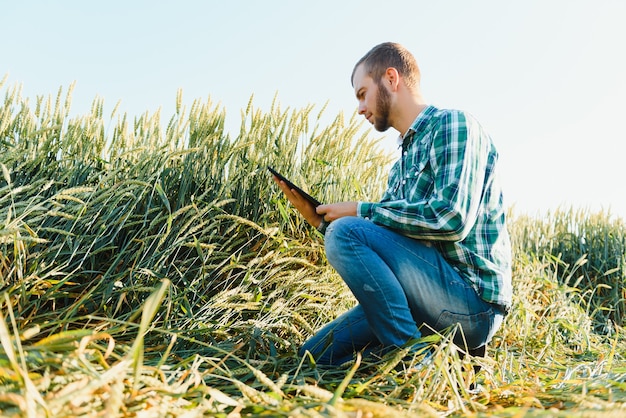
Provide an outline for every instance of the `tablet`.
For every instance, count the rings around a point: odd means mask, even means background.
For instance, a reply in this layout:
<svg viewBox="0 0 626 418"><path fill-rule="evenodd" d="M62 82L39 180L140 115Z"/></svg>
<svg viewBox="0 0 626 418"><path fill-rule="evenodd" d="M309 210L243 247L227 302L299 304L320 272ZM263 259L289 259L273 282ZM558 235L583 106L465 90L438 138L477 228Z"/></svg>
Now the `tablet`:
<svg viewBox="0 0 626 418"><path fill-rule="evenodd" d="M322 204L319 201L305 192L290 181L282 175L273 169L272 167L268 166L268 170L279 179L285 183L289 188L295 190L304 198L308 201L315 207L316 207Z"/></svg>

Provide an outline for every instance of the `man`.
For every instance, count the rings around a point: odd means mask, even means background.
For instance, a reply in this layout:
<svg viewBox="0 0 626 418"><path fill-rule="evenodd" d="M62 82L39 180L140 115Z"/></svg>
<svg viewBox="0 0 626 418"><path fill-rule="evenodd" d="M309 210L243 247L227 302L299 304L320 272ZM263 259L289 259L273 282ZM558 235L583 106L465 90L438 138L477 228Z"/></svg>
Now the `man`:
<svg viewBox="0 0 626 418"><path fill-rule="evenodd" d="M350 360L357 351L380 355L388 351L414 342L430 329L440 331L458 323L462 329L455 342L464 348L480 351L491 339L500 326L511 303L511 252L498 173L498 155L490 137L473 117L461 111L439 109L426 103L420 91L420 71L413 55L399 44L383 43L373 48L355 65L351 79L358 102L358 111L380 132L392 127L400 133L401 156L390 171L388 188L379 202L342 202L313 207L296 192L274 177L281 189L309 223L324 233L327 257L357 299L358 305L325 326L303 345L300 353L311 352L319 364L338 365Z"/></svg>

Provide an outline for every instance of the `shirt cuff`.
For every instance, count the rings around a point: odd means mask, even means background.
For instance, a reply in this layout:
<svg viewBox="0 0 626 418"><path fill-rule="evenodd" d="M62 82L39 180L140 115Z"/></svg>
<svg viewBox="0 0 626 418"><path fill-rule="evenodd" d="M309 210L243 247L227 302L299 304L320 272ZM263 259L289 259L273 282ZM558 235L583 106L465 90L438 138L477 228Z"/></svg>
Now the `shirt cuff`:
<svg viewBox="0 0 626 418"><path fill-rule="evenodd" d="M368 202L358 202L357 205L357 216L368 219L371 219L373 211L373 205L375 204Z"/></svg>

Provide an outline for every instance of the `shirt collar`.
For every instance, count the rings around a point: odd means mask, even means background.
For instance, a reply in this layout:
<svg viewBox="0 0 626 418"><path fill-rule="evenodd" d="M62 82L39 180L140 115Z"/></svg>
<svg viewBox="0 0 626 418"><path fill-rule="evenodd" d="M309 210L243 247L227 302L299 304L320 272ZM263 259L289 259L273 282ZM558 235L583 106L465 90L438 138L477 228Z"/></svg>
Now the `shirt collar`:
<svg viewBox="0 0 626 418"><path fill-rule="evenodd" d="M411 125L407 131L404 135L399 135L397 140L398 146L402 146L405 142L409 142L412 138L414 133L417 132L425 127L433 113L437 112L437 108L431 105L429 105L421 111Z"/></svg>

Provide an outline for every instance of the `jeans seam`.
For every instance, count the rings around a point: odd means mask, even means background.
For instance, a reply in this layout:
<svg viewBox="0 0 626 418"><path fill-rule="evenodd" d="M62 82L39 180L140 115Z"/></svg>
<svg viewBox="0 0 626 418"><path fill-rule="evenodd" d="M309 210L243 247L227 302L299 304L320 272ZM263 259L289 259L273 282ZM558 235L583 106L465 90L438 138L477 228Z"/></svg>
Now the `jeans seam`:
<svg viewBox="0 0 626 418"><path fill-rule="evenodd" d="M418 259L422 262L434 268L437 268L437 266L425 259L417 253L409 246L404 245L404 243L400 240L391 239L395 245L397 245L405 251L409 252L414 257ZM387 236L378 232L378 231L374 230L373 233L377 238L387 238ZM355 229L363 230L363 227L356 227ZM432 249L433 251L437 251L436 249ZM385 228L382 225L381 228ZM406 237L410 240L411 238ZM415 240L418 241L420 240Z"/></svg>
<svg viewBox="0 0 626 418"><path fill-rule="evenodd" d="M389 312L393 312L393 309L389 306L388 301L386 297L384 297L384 293L377 282L376 284L377 288L376 290L381 296L384 301L386 308ZM369 269L368 263L363 262L362 258L358 255L358 260L361 265L365 268L370 276L374 276ZM395 326L392 330L395 337L400 340L403 337L397 333L398 329ZM355 248L354 241L356 240L351 240L350 243L351 249L355 252ZM362 230L365 228L360 227L358 229ZM351 229L350 233L354 232ZM394 315L393 319L396 320ZM410 312L410 305L409 310Z"/></svg>

